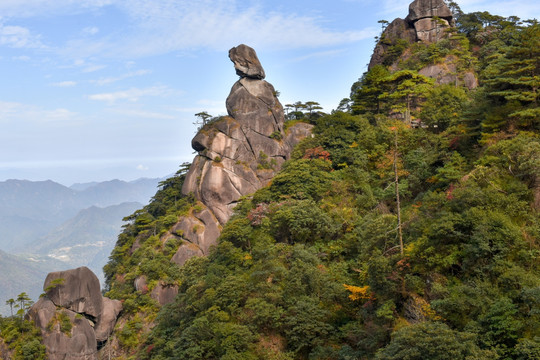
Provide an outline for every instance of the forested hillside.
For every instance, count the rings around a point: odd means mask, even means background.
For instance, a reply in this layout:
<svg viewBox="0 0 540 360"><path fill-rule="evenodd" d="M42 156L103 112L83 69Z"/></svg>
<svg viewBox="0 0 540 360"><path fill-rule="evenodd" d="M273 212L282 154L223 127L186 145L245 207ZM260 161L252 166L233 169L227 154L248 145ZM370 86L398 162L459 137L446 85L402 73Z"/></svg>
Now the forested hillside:
<svg viewBox="0 0 540 360"><path fill-rule="evenodd" d="M301 141L269 185L241 199L208 256L193 256L180 266L170 260L184 242L174 226L180 217L201 212L203 207L192 195L181 195L187 167L183 167L175 176L163 182L150 204L130 216L105 268L107 297L123 301L123 309L113 334L100 351L100 357L124 359L383 359L540 359L540 112L538 92L540 84L540 23L482 13L465 14L451 1L452 18L435 26L436 41L408 41L388 30L378 38L378 55L335 112L321 116L295 111L284 128L303 121L313 124L313 136ZM176 298L166 300L173 288ZM191 232L201 231L195 224Z"/></svg>
<svg viewBox="0 0 540 360"><path fill-rule="evenodd" d="M312 121L314 136L303 141L270 185L243 199L222 232L219 243L207 257L193 257L181 269L168 262L178 244L157 242L157 234L168 230L168 221L193 206L193 199L179 197L183 173L168 181L153 203L132 217L106 267L110 297L125 298L125 319L118 327L118 345L125 357L163 359L540 359L540 216L540 115L538 96L540 69L540 24L483 13L464 14L452 3L455 24L440 41L408 43L381 37L386 43L386 55L353 85L350 99L343 100L338 111L316 119L298 116L293 121ZM151 288L159 281L177 285L180 291L174 302L162 308L154 322L155 302L147 294L149 289L133 289L133 280L144 273ZM452 83L418 73L429 66L443 66L454 63ZM463 79L466 72L478 77L478 86L468 86ZM140 245L133 254L129 250L136 241ZM148 334L148 321L156 325Z"/></svg>

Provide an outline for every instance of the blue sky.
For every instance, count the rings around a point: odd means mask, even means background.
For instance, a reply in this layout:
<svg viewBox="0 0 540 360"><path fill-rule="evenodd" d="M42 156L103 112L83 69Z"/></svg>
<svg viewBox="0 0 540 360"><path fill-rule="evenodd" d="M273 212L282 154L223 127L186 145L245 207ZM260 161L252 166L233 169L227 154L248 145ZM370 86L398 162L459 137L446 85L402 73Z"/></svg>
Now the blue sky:
<svg viewBox="0 0 540 360"><path fill-rule="evenodd" d="M380 28L377 20L406 17L409 1L385 0L313 0L309 1L253 0L0 0L0 181L12 178L35 180L51 179L66 184L114 179L132 180L141 177L161 177L175 172L182 162L192 160L191 139L195 134L194 113L206 111L213 115L225 114L225 99L237 77L227 55L231 47L243 43L255 47L270 82L280 91L282 104L298 101L318 101L327 112L336 107L341 99L348 96L351 84L364 72ZM540 3L528 0L505 1L465 0L458 3L465 12L485 10L503 16L516 15L524 19L540 17Z"/></svg>

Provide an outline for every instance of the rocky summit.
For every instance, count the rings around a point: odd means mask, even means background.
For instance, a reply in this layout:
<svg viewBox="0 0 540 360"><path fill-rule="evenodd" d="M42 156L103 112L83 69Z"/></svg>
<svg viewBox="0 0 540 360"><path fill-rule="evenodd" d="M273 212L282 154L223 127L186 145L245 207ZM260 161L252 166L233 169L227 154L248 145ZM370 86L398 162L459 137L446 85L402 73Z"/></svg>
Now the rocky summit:
<svg viewBox="0 0 540 360"><path fill-rule="evenodd" d="M43 287L45 294L29 310L27 315L36 325L40 329L49 360L90 360L97 359L98 346L104 343L112 332L116 323L117 318L122 309L122 303L118 300L112 300L101 295L99 280L93 272L86 267L80 267L76 269L49 273Z"/></svg>
<svg viewBox="0 0 540 360"><path fill-rule="evenodd" d="M382 63L383 56L390 46L394 44L398 39L404 40L409 43L419 41L430 43L436 42L447 36L446 30L454 24L453 16L450 10L443 0L414 0L409 7L409 13L405 19L397 18L388 25L382 35L374 51L369 64L369 68Z"/></svg>
<svg viewBox="0 0 540 360"><path fill-rule="evenodd" d="M372 70L373 66L382 65L389 67L393 72L401 69L400 63L408 60L410 52L402 52L397 58L393 56L409 45L418 42L426 44L435 44L450 38L451 34L455 32L454 26L455 22L451 11L443 0L415 0L410 4L408 14L405 19L397 18L390 22L381 35L372 55L368 68ZM473 71L459 71L459 57L452 55L448 55L436 63L430 64L418 69L419 74L434 79L437 84L462 84L469 89L475 89L478 85L478 80Z"/></svg>

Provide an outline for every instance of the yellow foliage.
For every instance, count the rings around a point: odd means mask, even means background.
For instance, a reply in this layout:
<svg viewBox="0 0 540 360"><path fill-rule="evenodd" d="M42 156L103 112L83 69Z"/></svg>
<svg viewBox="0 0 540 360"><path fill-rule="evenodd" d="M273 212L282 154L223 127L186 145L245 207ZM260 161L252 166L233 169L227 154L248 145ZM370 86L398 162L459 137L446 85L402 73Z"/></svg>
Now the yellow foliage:
<svg viewBox="0 0 540 360"><path fill-rule="evenodd" d="M360 287L351 285L343 284L343 286L352 293L349 295L349 299L353 301L357 301L363 299L371 299L373 295L369 291L369 286Z"/></svg>

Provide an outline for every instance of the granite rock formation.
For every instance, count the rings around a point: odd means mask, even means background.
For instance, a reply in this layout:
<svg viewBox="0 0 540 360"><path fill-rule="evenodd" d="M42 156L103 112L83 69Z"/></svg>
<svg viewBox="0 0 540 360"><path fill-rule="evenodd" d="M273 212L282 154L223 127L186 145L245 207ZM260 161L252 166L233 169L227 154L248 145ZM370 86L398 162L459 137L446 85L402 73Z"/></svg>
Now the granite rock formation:
<svg viewBox="0 0 540 360"><path fill-rule="evenodd" d="M118 316L122 309L121 301L106 298L101 295L99 280L93 272L84 266L76 269L50 273L45 280L44 287L45 295L29 309L28 316L41 331L48 358L52 360L97 360L98 345L106 341L113 330Z"/></svg>
<svg viewBox="0 0 540 360"><path fill-rule="evenodd" d="M369 68L382 63L385 52L398 40L401 39L410 43L418 41L429 43L437 42L447 36L446 30L455 23L451 12L443 0L414 0L409 7L409 13L405 19L398 18L392 21L386 28L381 37L374 51L369 64Z"/></svg>
<svg viewBox="0 0 540 360"><path fill-rule="evenodd" d="M294 146L302 139L311 134L311 125L299 123L284 131L284 112L273 86L264 80L265 73L255 51L247 45L240 45L229 50L229 56L240 79L234 84L226 101L228 115L220 118L204 126L192 140L192 147L198 153L193 161L185 180L182 190L184 195L193 194L198 203L188 215L181 216L178 221L160 240L164 243L174 237L179 237L184 241L171 260L181 267L190 257L206 255L219 236L223 225L228 221L238 200L243 196L250 194L267 185L288 158ZM177 288L162 284L151 292L151 296L162 305L173 300ZM143 280L138 278L135 285L144 291Z"/></svg>
<svg viewBox="0 0 540 360"><path fill-rule="evenodd" d="M384 30L374 50L368 68L370 69L377 65L388 65L392 71L399 70L399 61L408 57L407 53L402 54L397 60L392 57L387 57L388 53L392 54L392 47L401 44L411 44L417 42L422 42L428 44L435 43L448 37L448 31L454 24L452 13L443 0L414 0L409 7L409 13L405 19L398 18L393 20ZM469 90L478 87L478 81L473 71L457 71L458 58L453 55L449 55L437 63L429 65L419 70L420 74L434 79L439 84L464 84Z"/></svg>

